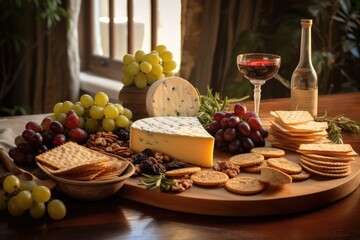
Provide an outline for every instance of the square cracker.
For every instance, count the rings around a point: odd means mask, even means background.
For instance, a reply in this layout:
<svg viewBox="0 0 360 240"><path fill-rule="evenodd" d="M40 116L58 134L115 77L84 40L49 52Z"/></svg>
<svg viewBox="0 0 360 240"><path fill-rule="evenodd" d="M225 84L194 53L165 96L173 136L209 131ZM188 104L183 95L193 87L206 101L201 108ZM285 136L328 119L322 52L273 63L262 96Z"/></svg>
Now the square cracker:
<svg viewBox="0 0 360 240"><path fill-rule="evenodd" d="M307 111L275 111L276 115L279 117L280 121L287 125L299 124L309 122L314 120L313 116Z"/></svg>

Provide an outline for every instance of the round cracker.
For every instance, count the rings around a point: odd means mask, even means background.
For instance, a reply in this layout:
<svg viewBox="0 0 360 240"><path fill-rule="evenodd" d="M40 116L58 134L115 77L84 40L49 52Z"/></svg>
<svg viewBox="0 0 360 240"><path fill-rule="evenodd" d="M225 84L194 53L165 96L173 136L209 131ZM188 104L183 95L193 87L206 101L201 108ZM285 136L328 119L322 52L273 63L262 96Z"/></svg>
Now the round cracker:
<svg viewBox="0 0 360 240"><path fill-rule="evenodd" d="M300 157L300 159L303 159L309 162L319 165L324 166L341 167L345 167L350 166L350 162L339 162L325 161L315 160L307 157L303 155L303 156Z"/></svg>
<svg viewBox="0 0 360 240"><path fill-rule="evenodd" d="M309 179L311 177L311 173L307 172L309 171L302 170L300 173L294 174L290 174L290 178L291 177L293 181L301 181Z"/></svg>
<svg viewBox="0 0 360 240"><path fill-rule="evenodd" d="M231 192L244 195L250 195L258 193L263 191L264 190L266 185L264 183L257 179L252 177L236 177L229 180L225 183L225 189Z"/></svg>
<svg viewBox="0 0 360 240"><path fill-rule="evenodd" d="M202 170L200 171L195 173L191 175L191 178L195 184L203 186L213 187L222 185L226 183L229 179L228 175L222 172L217 171L213 170Z"/></svg>
<svg viewBox="0 0 360 240"><path fill-rule="evenodd" d="M348 172L335 174L333 173L326 173L315 170L307 166L301 162L300 163L300 164L303 168L312 173L322 176L336 178L345 177L349 175L350 175L351 171L350 168Z"/></svg>
<svg viewBox="0 0 360 240"><path fill-rule="evenodd" d="M263 182L268 183L272 185L280 185L289 184L293 181L292 180L291 176L277 169L270 167L265 167L261 168L261 171L259 180Z"/></svg>
<svg viewBox="0 0 360 240"><path fill-rule="evenodd" d="M260 173L262 167L266 166L270 166L267 164L267 160L262 161L260 164L259 164L255 166L247 167L242 168L244 171L252 173Z"/></svg>
<svg viewBox="0 0 360 240"><path fill-rule="evenodd" d="M201 168L199 167L187 167L185 168L176 169L170 170L165 172L165 176L168 177L179 177L187 175L190 175L195 173L201 171Z"/></svg>
<svg viewBox="0 0 360 240"><path fill-rule="evenodd" d="M249 167L259 165L263 160L264 162L264 156L260 154L256 153L242 153L244 154L240 154L232 156L228 161L233 164L240 167Z"/></svg>
<svg viewBox="0 0 360 240"><path fill-rule="evenodd" d="M285 151L281 149L272 147L258 147L251 149L251 151L250 152L254 153L258 153L262 155L266 158L276 157L280 157L285 155Z"/></svg>
<svg viewBox="0 0 360 240"><path fill-rule="evenodd" d="M303 158L300 158L300 161L306 165L312 168L320 171L333 170L337 170L341 171L345 169L346 170L348 169L350 165L340 166L334 166L322 165L314 163Z"/></svg>
<svg viewBox="0 0 360 240"><path fill-rule="evenodd" d="M302 169L300 165L287 159L283 157L278 157L280 158L269 158L267 161L268 165L289 174L293 174L300 173Z"/></svg>

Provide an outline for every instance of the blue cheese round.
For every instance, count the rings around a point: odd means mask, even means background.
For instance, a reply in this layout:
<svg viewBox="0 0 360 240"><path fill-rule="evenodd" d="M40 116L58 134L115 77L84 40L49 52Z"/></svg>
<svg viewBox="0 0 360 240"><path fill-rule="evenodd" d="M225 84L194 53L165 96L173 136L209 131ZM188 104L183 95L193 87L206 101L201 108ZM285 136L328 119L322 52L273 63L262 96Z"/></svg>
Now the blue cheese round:
<svg viewBox="0 0 360 240"><path fill-rule="evenodd" d="M191 83L184 79L176 76L166 78L162 79L155 82L151 85L147 93L146 100L146 107L149 117L174 116L188 116L186 117L194 116L198 113L200 106L200 102L198 93L195 88Z"/></svg>

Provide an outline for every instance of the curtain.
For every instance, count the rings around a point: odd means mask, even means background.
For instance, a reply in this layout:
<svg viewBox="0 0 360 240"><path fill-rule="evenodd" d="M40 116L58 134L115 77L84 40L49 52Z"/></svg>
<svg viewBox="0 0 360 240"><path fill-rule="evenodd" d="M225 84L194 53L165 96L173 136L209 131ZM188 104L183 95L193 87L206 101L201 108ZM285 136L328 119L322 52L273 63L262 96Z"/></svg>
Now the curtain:
<svg viewBox="0 0 360 240"><path fill-rule="evenodd" d="M180 76L190 81L201 93L205 93L208 86L215 91L226 94L227 87L230 83L238 81L241 77L237 70L236 61L237 52L234 52L236 41L241 31L250 28L256 28L259 11L256 5L262 1L244 0L210 0L182 0L182 51L180 72Z"/></svg>
<svg viewBox="0 0 360 240"><path fill-rule="evenodd" d="M23 106L29 110L29 113L46 113L51 112L55 103L69 100L74 102L79 99L80 85L79 77L80 71L80 64L78 48L78 40L77 27L81 1L73 0L68 0L64 2L68 11L69 16L67 21L56 22L47 34L46 22L42 21L35 17L36 14L30 13L26 21L28 30L26 42L28 46L35 46L35 48L28 47L29 54L25 62L21 76L15 86L13 96L13 102L17 105Z"/></svg>

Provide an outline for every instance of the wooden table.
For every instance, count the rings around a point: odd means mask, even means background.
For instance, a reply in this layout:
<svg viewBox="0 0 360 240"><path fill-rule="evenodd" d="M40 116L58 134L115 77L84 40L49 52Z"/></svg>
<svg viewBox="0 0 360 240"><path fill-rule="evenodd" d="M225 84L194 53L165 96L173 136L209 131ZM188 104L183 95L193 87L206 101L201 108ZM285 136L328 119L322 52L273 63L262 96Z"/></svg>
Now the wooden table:
<svg viewBox="0 0 360 240"><path fill-rule="evenodd" d="M12 217L5 213L0 213L0 239L135 239L360 239L360 188L358 187L353 193L332 205L318 210L296 214L265 217L220 217L180 213L149 206L131 201L115 197L99 202L81 202L70 199L60 193L54 192L55 196L61 198L66 204L68 211L66 218L59 221L53 221L47 218L36 220L32 219L29 214L19 217ZM319 97L319 115L323 114L326 109L330 116L342 114L358 121L360 120L360 112L357 105L360 101L360 93L352 93ZM260 107L261 117L264 119L269 118L269 110L287 110L289 106L289 99L263 100ZM22 129L16 129L29 119L40 120L43 115L10 118L6 120L0 118L0 133L5 124L14 126L13 131L21 133ZM350 143L356 151L360 153L360 135L344 134L345 143ZM246 102L248 109L252 109L253 102Z"/></svg>

